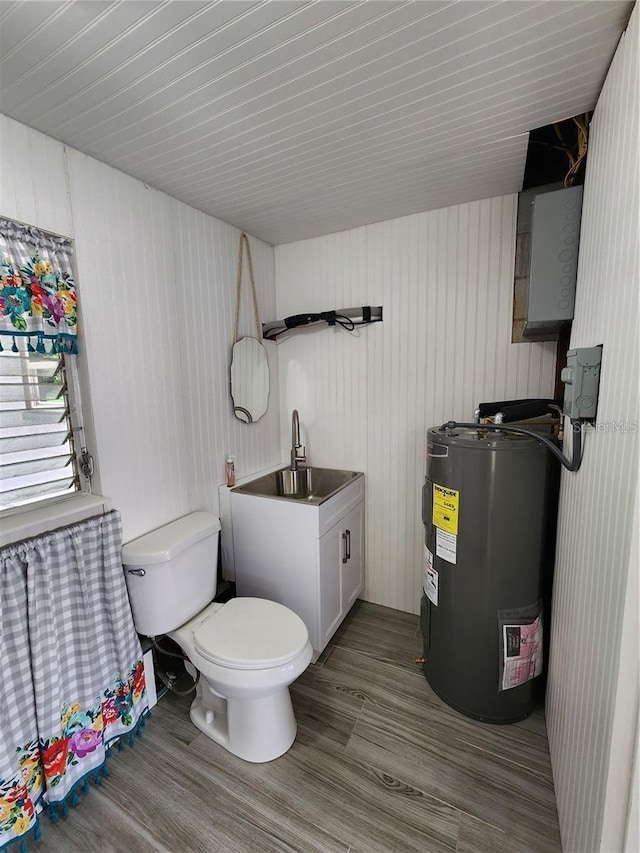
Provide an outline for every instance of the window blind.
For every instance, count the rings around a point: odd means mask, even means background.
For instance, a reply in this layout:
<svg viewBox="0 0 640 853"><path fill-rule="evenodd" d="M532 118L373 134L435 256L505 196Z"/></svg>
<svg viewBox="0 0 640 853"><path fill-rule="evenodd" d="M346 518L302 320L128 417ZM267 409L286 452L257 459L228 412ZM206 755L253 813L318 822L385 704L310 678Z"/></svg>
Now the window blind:
<svg viewBox="0 0 640 853"><path fill-rule="evenodd" d="M60 353L45 354L29 351L27 339L16 338L16 351L4 350L0 355L0 510L24 505L44 498L57 496L80 490L81 486L72 428L70 392L64 355Z"/></svg>

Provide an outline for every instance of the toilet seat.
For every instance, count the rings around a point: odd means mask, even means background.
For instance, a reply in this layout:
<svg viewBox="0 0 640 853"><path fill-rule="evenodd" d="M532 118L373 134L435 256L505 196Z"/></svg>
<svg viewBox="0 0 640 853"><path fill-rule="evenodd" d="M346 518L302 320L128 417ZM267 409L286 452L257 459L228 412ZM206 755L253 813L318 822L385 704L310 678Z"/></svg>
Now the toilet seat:
<svg viewBox="0 0 640 853"><path fill-rule="evenodd" d="M305 624L295 613L278 603L267 600L247 597L232 599L214 612L197 628L193 636L194 645L198 653L208 661L230 669L253 670L282 666L297 658L304 650L308 642L308 632Z"/></svg>

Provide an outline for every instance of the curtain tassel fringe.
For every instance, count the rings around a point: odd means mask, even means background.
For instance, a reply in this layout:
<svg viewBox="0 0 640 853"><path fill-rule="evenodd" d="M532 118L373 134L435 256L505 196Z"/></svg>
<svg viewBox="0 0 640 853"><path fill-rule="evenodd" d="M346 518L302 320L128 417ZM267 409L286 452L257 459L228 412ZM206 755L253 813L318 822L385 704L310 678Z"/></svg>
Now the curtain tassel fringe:
<svg viewBox="0 0 640 853"><path fill-rule="evenodd" d="M55 823L69 815L69 807L76 807L80 802L80 793L87 794L90 790L90 781L99 786L104 779L112 774L107 761L110 755L106 755L103 764L75 783L64 799L54 803L42 803L50 821ZM130 732L119 737L113 744L117 743L118 751L123 751L125 747L125 739L127 739L131 748L135 746L136 736L140 736L146 723L146 717L151 717L151 712L147 711L140 717L135 726ZM39 840L41 836L41 830L38 817L33 829L34 840Z"/></svg>

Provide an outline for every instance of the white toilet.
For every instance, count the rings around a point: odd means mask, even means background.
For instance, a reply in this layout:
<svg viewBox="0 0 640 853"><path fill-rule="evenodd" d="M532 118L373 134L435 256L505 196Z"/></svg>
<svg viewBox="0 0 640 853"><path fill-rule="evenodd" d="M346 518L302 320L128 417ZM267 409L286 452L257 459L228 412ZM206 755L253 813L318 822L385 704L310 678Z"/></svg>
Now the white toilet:
<svg viewBox="0 0 640 853"><path fill-rule="evenodd" d="M312 650L306 625L295 613L280 604L259 598L235 598L224 604L212 602L216 592L219 520L209 513L195 512L157 529L125 545L121 552L136 629L140 634L151 637L166 634L178 643L193 667L200 672L196 695L190 710L191 719L198 728L233 754L254 763L270 761L285 753L294 741L297 728L288 687L303 672L311 661Z"/></svg>

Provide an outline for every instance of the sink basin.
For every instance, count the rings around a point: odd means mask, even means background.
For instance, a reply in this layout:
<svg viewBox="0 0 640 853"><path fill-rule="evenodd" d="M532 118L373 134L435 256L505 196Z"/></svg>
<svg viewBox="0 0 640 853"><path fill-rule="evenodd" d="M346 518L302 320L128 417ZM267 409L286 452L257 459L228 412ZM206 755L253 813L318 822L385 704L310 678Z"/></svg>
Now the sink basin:
<svg viewBox="0 0 640 853"><path fill-rule="evenodd" d="M235 487L233 491L241 493L279 499L299 501L317 505L322 503L359 477L364 476L359 472L311 467L300 467L297 471L293 471L289 468L284 468L258 478L244 485Z"/></svg>
<svg viewBox="0 0 640 853"><path fill-rule="evenodd" d="M296 471L289 468L275 472L278 496L306 499L313 494L313 489L314 477L312 468L298 468Z"/></svg>

